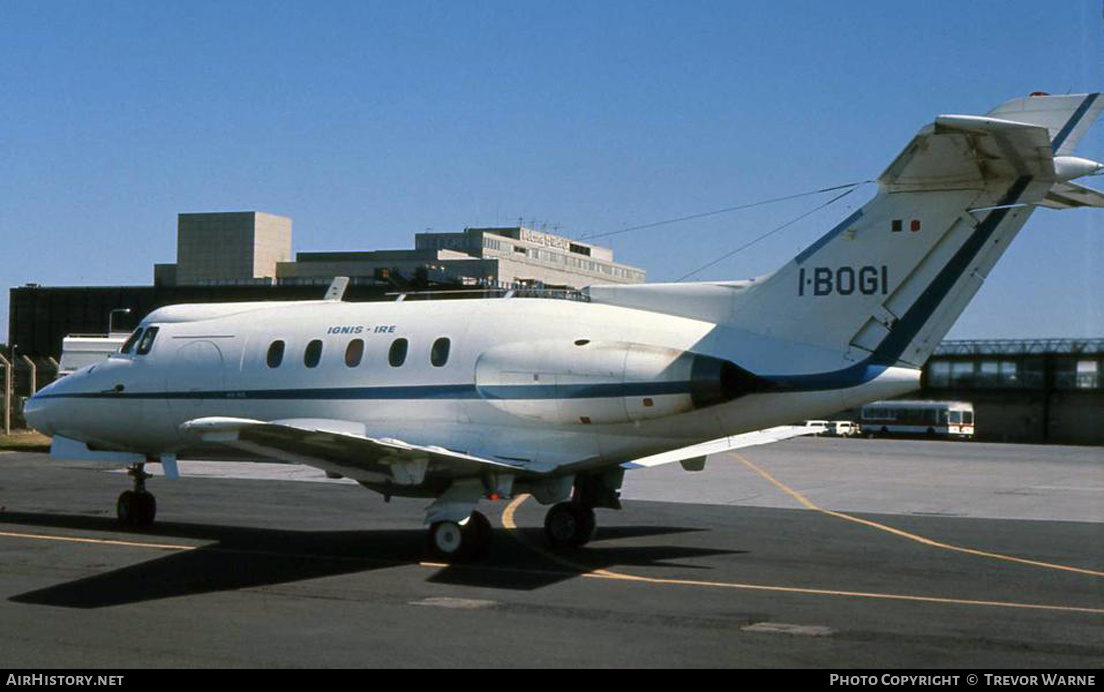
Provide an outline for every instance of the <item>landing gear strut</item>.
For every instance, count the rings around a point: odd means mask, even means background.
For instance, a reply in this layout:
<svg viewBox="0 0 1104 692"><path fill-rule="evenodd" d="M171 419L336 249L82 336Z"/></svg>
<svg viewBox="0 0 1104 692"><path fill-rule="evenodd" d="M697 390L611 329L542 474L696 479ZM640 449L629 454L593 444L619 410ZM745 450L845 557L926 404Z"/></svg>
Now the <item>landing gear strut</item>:
<svg viewBox="0 0 1104 692"><path fill-rule="evenodd" d="M145 489L145 481L153 476L144 471L144 463L132 464L128 469L128 475L134 479L134 489L125 491L119 496L116 506L118 522L124 526L135 528L144 528L150 526L154 521L156 514L156 501L154 495Z"/></svg>
<svg viewBox="0 0 1104 692"><path fill-rule="evenodd" d="M437 556L445 560L457 562L476 559L486 554L490 549L493 533L490 521L481 512L473 511L467 520L462 523L448 520L435 522L429 529L430 547Z"/></svg>

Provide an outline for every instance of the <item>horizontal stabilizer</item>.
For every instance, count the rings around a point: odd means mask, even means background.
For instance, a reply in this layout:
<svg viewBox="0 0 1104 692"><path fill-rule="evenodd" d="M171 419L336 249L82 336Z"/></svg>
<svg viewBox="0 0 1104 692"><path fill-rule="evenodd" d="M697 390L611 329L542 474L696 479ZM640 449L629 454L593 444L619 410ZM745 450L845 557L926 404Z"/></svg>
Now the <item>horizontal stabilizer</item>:
<svg viewBox="0 0 1104 692"><path fill-rule="evenodd" d="M1057 209L1065 209L1081 207L1104 207L1104 192L1072 183L1056 183L1043 199L1037 205Z"/></svg>
<svg viewBox="0 0 1104 692"><path fill-rule="evenodd" d="M768 444L799 436L821 433L825 430L824 426L812 425L803 426L782 426L731 436L645 457L621 464L622 468L631 469L647 468L672 463L703 458L709 455L742 448ZM696 463L686 470L701 470L701 465Z"/></svg>

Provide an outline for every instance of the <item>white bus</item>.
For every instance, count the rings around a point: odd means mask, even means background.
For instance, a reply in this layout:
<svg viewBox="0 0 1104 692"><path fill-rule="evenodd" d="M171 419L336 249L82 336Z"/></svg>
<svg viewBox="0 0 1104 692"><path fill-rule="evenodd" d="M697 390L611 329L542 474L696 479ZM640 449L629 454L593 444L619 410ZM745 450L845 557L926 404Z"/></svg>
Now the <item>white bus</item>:
<svg viewBox="0 0 1104 692"><path fill-rule="evenodd" d="M862 429L868 436L879 435L901 435L969 439L974 436L975 428L974 409L970 402L927 401L915 401L901 400L876 402L862 406L860 418Z"/></svg>

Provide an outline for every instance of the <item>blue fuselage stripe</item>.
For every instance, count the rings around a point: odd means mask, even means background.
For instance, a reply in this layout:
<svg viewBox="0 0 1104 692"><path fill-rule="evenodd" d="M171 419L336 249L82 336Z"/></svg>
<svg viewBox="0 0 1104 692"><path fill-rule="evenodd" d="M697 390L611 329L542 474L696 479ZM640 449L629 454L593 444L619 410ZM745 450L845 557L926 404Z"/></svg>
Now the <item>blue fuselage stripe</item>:
<svg viewBox="0 0 1104 692"><path fill-rule="evenodd" d="M532 400L614 398L637 396L689 395L692 388L689 381L645 382L569 384L498 385L478 387L474 384L446 384L399 386L241 390L122 392L67 392L38 394L39 399L183 400L440 400L474 399L481 398L503 400Z"/></svg>

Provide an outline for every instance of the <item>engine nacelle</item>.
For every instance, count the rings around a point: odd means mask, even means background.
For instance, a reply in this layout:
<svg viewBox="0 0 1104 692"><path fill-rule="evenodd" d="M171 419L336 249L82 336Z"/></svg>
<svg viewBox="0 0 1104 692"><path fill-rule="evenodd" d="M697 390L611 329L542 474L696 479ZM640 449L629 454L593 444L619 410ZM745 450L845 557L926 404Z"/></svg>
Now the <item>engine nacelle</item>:
<svg viewBox="0 0 1104 692"><path fill-rule="evenodd" d="M625 342L608 342L547 340L503 345L484 352L477 361L475 376L477 391L486 402L500 410L519 417L559 425L627 423L665 417L723 403L760 388L763 381L728 361L679 350Z"/></svg>

